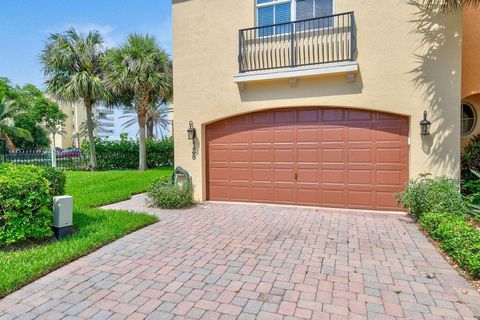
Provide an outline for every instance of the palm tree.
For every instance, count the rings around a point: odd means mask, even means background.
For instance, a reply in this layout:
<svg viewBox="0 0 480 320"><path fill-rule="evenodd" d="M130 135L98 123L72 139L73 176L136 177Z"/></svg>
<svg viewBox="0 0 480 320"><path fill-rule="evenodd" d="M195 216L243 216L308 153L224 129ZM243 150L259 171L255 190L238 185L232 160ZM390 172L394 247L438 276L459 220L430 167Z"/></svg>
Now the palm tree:
<svg viewBox="0 0 480 320"><path fill-rule="evenodd" d="M16 127L15 123L15 119L19 116L26 113L18 108L18 103L13 100L9 100L4 97L0 102L0 139L4 140L9 151L13 153L16 149L15 145L12 140L12 137L18 137L26 139L30 141L33 140L30 132L22 128Z"/></svg>
<svg viewBox="0 0 480 320"><path fill-rule="evenodd" d="M163 132L168 130L169 125L171 124L171 120L169 118L169 114L174 110L167 105L159 103L160 104L151 104L148 108L147 114L146 129L146 137L152 139L159 138L159 132L162 139L164 138ZM129 109L125 109L123 113L125 114L119 118L124 119L129 119L123 123L123 128L125 129L130 127L138 122L135 110Z"/></svg>
<svg viewBox="0 0 480 320"><path fill-rule="evenodd" d="M92 31L85 35L78 33L72 28L61 34L54 33L50 35L41 56L41 60L45 74L49 78L46 82L47 90L51 95L63 101L70 102L83 101L87 116L88 137L90 145L91 165L92 172L97 168L94 138L94 129L92 107L96 102L109 100L110 96L109 92L103 80L103 72L101 62L104 51L103 39L100 33L96 30Z"/></svg>
<svg viewBox="0 0 480 320"><path fill-rule="evenodd" d="M56 146L56 136L57 134L61 136L62 136L67 133L66 132L63 128L65 121L63 120L57 119L46 124L46 129L52 136L53 146L54 150Z"/></svg>
<svg viewBox="0 0 480 320"><path fill-rule="evenodd" d="M423 0L423 1L427 9L434 10L439 9L444 12L450 12L461 7L469 5L473 5L477 6L480 5L480 0Z"/></svg>
<svg viewBox="0 0 480 320"><path fill-rule="evenodd" d="M137 114L140 140L139 147L139 170L142 171L146 170L146 146L145 142L146 134L145 130L147 121L148 106L170 98L172 90L172 63L170 57L164 50L159 47L155 38L148 35L131 34L125 43L119 47L108 51L104 63L106 77L106 81L111 90L118 96L122 97L124 104L133 106Z"/></svg>

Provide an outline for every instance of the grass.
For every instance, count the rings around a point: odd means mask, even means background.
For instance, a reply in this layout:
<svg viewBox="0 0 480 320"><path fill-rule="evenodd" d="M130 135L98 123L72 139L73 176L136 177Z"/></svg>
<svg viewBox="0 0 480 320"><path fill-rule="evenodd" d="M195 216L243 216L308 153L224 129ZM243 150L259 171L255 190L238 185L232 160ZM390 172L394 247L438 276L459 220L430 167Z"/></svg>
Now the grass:
<svg viewBox="0 0 480 320"><path fill-rule="evenodd" d="M96 207L129 199L132 194L145 192L152 181L161 176L171 175L172 168L164 168L145 172L131 171L87 172L67 172L67 179L66 194L74 196L74 226L79 229L77 233L61 241L56 241L20 250L0 252L0 298L13 291L67 263L76 259L126 234L157 221L156 217L145 214L133 214L126 211L111 210L105 211Z"/></svg>

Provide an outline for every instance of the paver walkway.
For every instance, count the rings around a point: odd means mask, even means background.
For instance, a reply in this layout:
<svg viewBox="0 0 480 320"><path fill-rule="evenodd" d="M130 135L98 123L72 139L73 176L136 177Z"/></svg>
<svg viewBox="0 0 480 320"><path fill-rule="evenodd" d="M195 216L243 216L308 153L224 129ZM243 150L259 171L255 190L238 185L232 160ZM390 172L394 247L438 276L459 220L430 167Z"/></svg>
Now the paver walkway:
<svg viewBox="0 0 480 320"><path fill-rule="evenodd" d="M409 219L403 215L320 209L208 203L186 211L147 210L160 216L161 222L133 233L34 282L0 301L0 319L108 319L170 319L174 318L231 319L381 319L406 318L411 319L474 318L480 316L480 294L454 271ZM108 207L145 211L141 194L129 201Z"/></svg>

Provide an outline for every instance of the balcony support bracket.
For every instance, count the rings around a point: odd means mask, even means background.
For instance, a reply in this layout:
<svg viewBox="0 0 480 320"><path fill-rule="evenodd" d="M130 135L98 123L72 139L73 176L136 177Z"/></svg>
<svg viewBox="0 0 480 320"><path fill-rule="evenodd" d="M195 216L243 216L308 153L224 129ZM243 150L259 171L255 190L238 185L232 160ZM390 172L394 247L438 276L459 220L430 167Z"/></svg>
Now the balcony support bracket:
<svg viewBox="0 0 480 320"><path fill-rule="evenodd" d="M346 74L346 78L347 82L354 82L356 77L356 72L349 72L347 73Z"/></svg>
<svg viewBox="0 0 480 320"><path fill-rule="evenodd" d="M237 82L238 88L240 92L244 92L246 89L246 83L244 82Z"/></svg>

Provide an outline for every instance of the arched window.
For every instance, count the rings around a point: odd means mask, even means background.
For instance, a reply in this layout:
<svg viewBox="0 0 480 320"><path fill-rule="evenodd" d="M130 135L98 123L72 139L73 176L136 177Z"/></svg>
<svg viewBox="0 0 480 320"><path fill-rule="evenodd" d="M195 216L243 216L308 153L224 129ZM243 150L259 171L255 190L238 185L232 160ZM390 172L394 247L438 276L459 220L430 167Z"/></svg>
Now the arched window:
<svg viewBox="0 0 480 320"><path fill-rule="evenodd" d="M461 132L463 136L466 136L472 133L475 128L476 123L477 121L477 117L475 109L471 104L467 103L462 103L462 109L461 128Z"/></svg>

